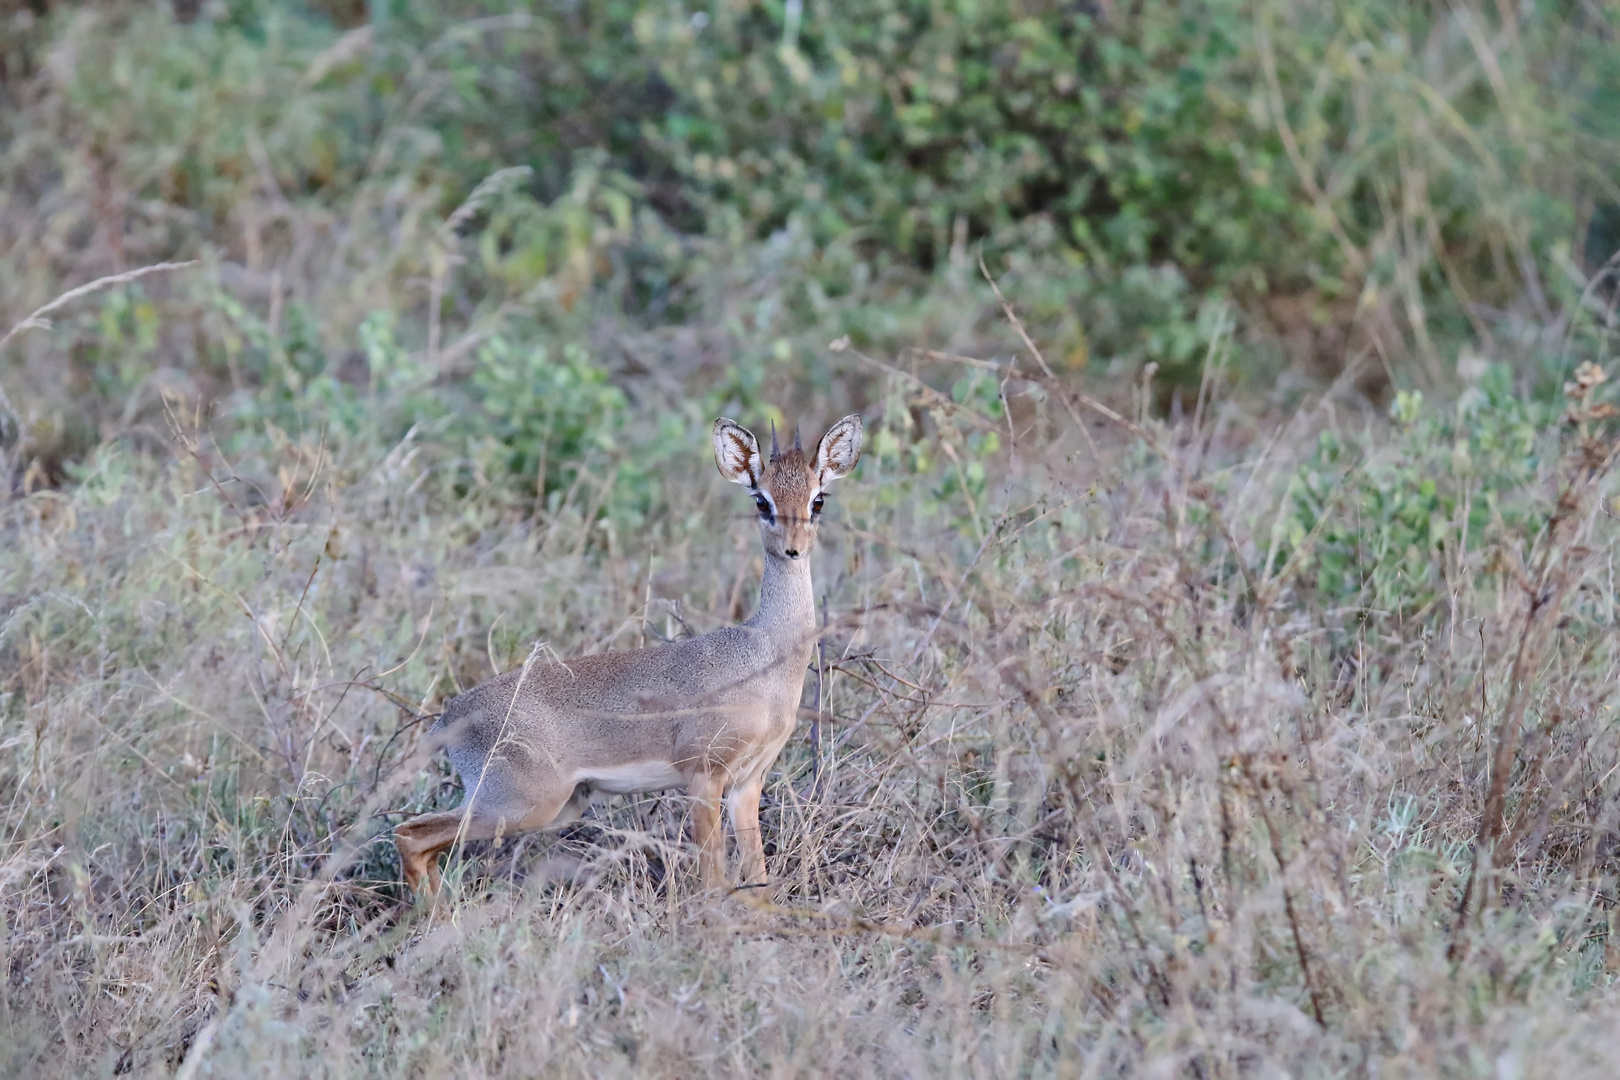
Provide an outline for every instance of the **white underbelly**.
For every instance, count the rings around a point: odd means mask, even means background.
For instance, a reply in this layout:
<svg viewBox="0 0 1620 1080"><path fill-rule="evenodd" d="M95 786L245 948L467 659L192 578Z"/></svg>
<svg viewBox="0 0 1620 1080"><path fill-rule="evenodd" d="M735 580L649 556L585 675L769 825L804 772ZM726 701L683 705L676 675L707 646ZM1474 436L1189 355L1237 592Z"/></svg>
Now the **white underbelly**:
<svg viewBox="0 0 1620 1080"><path fill-rule="evenodd" d="M687 786L687 778L668 761L641 761L612 766L597 766L575 769L571 783L588 783L592 789L606 793L617 794L646 793Z"/></svg>

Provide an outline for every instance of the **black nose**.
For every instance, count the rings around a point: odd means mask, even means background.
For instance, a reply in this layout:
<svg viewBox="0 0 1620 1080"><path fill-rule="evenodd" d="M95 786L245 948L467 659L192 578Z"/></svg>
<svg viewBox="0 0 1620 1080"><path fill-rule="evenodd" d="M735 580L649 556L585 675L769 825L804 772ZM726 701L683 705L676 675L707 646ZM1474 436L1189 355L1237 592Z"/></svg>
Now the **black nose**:
<svg viewBox="0 0 1620 1080"><path fill-rule="evenodd" d="M798 558L799 552L794 549L785 549L785 554L791 558Z"/></svg>

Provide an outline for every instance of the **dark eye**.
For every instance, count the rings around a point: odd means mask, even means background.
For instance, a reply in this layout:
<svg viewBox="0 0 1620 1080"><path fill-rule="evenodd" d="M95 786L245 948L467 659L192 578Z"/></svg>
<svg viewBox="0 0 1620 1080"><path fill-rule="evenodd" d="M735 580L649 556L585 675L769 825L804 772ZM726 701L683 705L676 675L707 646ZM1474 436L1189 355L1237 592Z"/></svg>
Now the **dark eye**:
<svg viewBox="0 0 1620 1080"><path fill-rule="evenodd" d="M822 512L824 501L824 496L818 493L813 499L811 503L811 510L812 516L817 516Z"/></svg>
<svg viewBox="0 0 1620 1080"><path fill-rule="evenodd" d="M755 494L755 500L756 506L761 516L768 518L771 516L771 507L769 502L765 496L761 494Z"/></svg>

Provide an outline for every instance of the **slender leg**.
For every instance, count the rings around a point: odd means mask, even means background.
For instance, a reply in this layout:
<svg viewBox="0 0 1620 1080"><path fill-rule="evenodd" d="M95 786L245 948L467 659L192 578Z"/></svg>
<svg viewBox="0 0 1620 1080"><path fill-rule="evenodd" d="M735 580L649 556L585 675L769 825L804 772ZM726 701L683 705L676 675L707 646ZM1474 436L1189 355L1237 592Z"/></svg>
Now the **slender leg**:
<svg viewBox="0 0 1620 1080"><path fill-rule="evenodd" d="M394 832L395 843L400 855L406 883L417 896L433 897L439 892L440 876L437 861L439 854L454 843L462 825L463 811L456 810L421 815L399 825ZM469 839L492 837L496 834L495 823L487 823L475 815L468 823L465 837Z"/></svg>
<svg viewBox="0 0 1620 1080"><path fill-rule="evenodd" d="M759 804L764 781L762 777L743 782L733 789L728 801L732 827L737 839L740 861L738 883L739 887L764 885L768 883L759 819Z"/></svg>
<svg viewBox="0 0 1620 1080"><path fill-rule="evenodd" d="M723 789L723 778L714 775L700 773L693 776L687 790L693 801L693 838L699 850L701 886L708 892L719 892L725 887L725 849L720 806Z"/></svg>
<svg viewBox="0 0 1620 1080"><path fill-rule="evenodd" d="M439 891L440 875L437 862L439 854L453 845L459 836L466 841L516 835L537 830L578 817L588 800L589 791L582 786L552 792L524 812L509 816L494 813L487 805L481 803L463 827L465 807L450 811L424 814L402 823L393 832L407 885L419 896L435 896Z"/></svg>

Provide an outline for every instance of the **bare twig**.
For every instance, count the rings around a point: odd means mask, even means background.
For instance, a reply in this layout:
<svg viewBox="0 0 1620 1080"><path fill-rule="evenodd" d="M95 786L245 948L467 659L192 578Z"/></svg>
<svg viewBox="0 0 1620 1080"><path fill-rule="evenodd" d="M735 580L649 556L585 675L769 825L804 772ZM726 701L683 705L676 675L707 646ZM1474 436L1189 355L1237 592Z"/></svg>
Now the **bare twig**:
<svg viewBox="0 0 1620 1080"><path fill-rule="evenodd" d="M148 275L188 268L199 264L199 259L182 262L166 262L96 279L66 292L36 310L0 337L0 352L16 336L30 329L49 329L52 324L47 317L77 299L101 289L130 282ZM0 409L5 415L0 417L0 438L5 435L5 416L9 416L12 423L20 428L22 418L4 389L0 384Z"/></svg>
<svg viewBox="0 0 1620 1080"><path fill-rule="evenodd" d="M85 295L116 285L128 283L152 274L174 271L199 265L200 259L181 262L168 262L155 264L114 275L99 278L68 291L35 311L8 331L0 340L0 351L18 334L29 329L49 329L52 325L46 317Z"/></svg>
<svg viewBox="0 0 1620 1080"><path fill-rule="evenodd" d="M1491 873L1503 830L1509 787L1521 740L1524 721L1538 673L1562 611L1564 600L1583 572L1592 554L1578 543L1590 518L1592 500L1620 452L1620 442L1584 441L1545 530L1534 568L1525 584L1527 603L1508 680L1508 696L1497 731L1484 808L1477 831L1471 868L1459 904L1448 954L1459 961L1467 952L1465 934L1470 914L1475 910L1475 895Z"/></svg>

